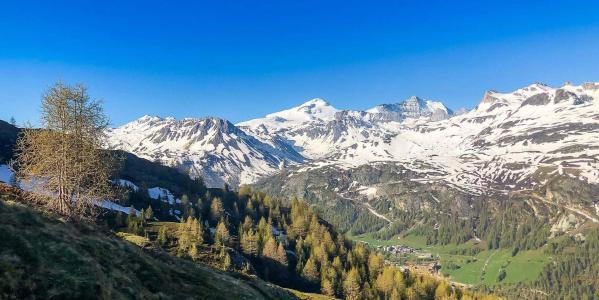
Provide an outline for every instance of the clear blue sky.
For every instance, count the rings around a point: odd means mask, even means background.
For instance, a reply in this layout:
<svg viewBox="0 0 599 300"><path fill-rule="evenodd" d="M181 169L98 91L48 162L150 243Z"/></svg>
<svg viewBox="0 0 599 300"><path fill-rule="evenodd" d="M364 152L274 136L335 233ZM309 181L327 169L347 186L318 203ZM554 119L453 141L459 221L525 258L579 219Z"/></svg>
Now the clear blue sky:
<svg viewBox="0 0 599 300"><path fill-rule="evenodd" d="M89 86L92 96L103 99L113 125L119 125L145 114L181 117L218 116L237 122L296 105L315 97L325 98L338 108L365 109L380 103L396 102L414 94L443 101L451 108L476 106L486 89L508 91L537 81L557 86L565 82L599 81L599 1L250 1L138 1L5 1L0 4L0 120L13 116L20 122L38 120L40 95L47 87L58 80L69 83L83 82Z"/></svg>

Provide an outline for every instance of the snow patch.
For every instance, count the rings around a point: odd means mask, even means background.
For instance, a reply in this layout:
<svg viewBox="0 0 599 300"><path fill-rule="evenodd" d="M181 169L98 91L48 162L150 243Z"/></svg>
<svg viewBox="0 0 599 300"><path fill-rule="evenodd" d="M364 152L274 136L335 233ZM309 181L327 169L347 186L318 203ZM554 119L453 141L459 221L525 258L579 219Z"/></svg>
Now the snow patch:
<svg viewBox="0 0 599 300"><path fill-rule="evenodd" d="M148 194L150 198L167 202L172 205L176 203L181 203L181 199L175 199L175 196L167 189L166 189L159 187L155 187L153 188L149 188L148 190Z"/></svg>
<svg viewBox="0 0 599 300"><path fill-rule="evenodd" d="M124 212L122 213L128 214L132 211L134 212L136 216L137 216L141 215L139 211L132 207L125 207L111 201L107 200L101 200L97 205L99 206L110 210Z"/></svg>
<svg viewBox="0 0 599 300"><path fill-rule="evenodd" d="M118 179L113 181L114 183L127 188L130 188L136 192L139 190L139 187L132 182L124 179Z"/></svg>

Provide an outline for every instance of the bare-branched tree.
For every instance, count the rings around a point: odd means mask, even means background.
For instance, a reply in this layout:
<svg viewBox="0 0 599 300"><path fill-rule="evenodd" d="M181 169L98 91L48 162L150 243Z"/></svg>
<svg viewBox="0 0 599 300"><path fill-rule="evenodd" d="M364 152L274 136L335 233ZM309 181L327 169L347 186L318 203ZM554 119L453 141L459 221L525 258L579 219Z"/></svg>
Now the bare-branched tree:
<svg viewBox="0 0 599 300"><path fill-rule="evenodd" d="M70 218L77 218L95 216L98 202L111 196L111 186L109 178L114 166L114 158L108 151L102 150L106 137L105 132L108 122L99 101L91 100L87 93L86 87L80 84L71 87L58 82L44 94L42 101L41 129L24 129L21 134L17 143L17 156L18 176L24 188L32 189L35 200L44 202L51 209Z"/></svg>

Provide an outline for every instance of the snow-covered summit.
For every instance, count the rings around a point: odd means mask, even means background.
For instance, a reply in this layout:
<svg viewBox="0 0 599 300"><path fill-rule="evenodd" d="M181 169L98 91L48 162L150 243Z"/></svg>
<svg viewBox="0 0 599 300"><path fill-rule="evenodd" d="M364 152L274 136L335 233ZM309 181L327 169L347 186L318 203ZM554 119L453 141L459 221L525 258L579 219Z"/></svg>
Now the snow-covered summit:
<svg viewBox="0 0 599 300"><path fill-rule="evenodd" d="M431 121L437 121L445 119L453 115L453 112L441 102L423 99L417 96L411 96L411 97L401 102L393 104L382 104L368 110L367 112L375 115L375 119L383 121L393 121L400 122L409 119L423 119Z"/></svg>
<svg viewBox="0 0 599 300"><path fill-rule="evenodd" d="M413 96L399 103L379 105L366 111L338 110L322 99L313 99L298 106L234 125L225 120L215 118L175 120L146 116L109 132L114 147L135 153L143 157L191 170L192 174L204 176L209 185L218 186L225 182L232 184L250 183L288 167L299 169L317 166L355 166L376 162L396 163L426 175L428 180L440 180L475 191L496 184L515 186L530 182L538 169L571 168L582 178L599 183L599 83L590 82L579 85L568 84L555 88L540 84L534 84L509 92L488 91L475 109L454 113L442 103Z"/></svg>
<svg viewBox="0 0 599 300"><path fill-rule="evenodd" d="M291 149L277 149L260 141L244 132L228 121L220 118L182 119L150 117L145 116L137 120L108 131L110 147L127 151L147 159L178 167L188 172L193 176L202 176L209 186L221 186L225 183L236 185L242 182L249 182L278 170L281 166L301 162L303 157Z"/></svg>
<svg viewBox="0 0 599 300"><path fill-rule="evenodd" d="M273 113L267 115L263 118L256 119L240 123L237 125L247 127L255 127L259 125L263 125L267 127L279 129L283 127L294 126L308 122L321 121L328 121L334 119L335 115L339 110L335 108L323 99L315 98L304 103L296 107Z"/></svg>

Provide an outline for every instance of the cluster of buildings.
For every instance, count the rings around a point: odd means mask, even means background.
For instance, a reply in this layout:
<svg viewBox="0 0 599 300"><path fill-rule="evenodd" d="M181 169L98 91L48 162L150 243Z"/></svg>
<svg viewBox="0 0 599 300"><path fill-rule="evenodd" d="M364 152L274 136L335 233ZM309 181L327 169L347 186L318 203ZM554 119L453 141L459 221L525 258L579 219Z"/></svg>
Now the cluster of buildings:
<svg viewBox="0 0 599 300"><path fill-rule="evenodd" d="M416 252L416 249L410 247L399 245L395 246L378 246L377 249L383 251L388 252L392 254L398 255L405 254L411 254Z"/></svg>

